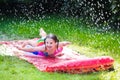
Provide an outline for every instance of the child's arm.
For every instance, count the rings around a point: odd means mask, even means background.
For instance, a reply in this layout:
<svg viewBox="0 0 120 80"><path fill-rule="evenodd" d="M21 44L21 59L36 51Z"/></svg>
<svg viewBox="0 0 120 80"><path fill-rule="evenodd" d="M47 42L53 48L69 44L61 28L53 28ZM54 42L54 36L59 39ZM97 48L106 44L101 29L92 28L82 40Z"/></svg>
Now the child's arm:
<svg viewBox="0 0 120 80"><path fill-rule="evenodd" d="M67 46L68 45L72 43L68 41L62 41L64 42L59 42L59 47Z"/></svg>
<svg viewBox="0 0 120 80"><path fill-rule="evenodd" d="M44 51L45 47L44 49L44 46L34 47L27 47L15 46L17 49L28 52L40 51Z"/></svg>

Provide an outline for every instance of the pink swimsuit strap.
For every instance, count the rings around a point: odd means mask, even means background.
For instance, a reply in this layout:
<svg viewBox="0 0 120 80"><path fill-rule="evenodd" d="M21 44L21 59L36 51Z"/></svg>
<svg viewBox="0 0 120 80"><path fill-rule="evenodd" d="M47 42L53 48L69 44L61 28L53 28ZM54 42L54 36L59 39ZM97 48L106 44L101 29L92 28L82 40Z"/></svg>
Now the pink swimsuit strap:
<svg viewBox="0 0 120 80"><path fill-rule="evenodd" d="M54 56L55 55L63 50L63 47L61 47L55 50L57 51L54 52Z"/></svg>
<svg viewBox="0 0 120 80"><path fill-rule="evenodd" d="M63 50L63 47L61 47L57 49L56 50L52 56L54 56ZM49 56L47 52L44 52L40 51L39 50L38 55L45 56Z"/></svg>

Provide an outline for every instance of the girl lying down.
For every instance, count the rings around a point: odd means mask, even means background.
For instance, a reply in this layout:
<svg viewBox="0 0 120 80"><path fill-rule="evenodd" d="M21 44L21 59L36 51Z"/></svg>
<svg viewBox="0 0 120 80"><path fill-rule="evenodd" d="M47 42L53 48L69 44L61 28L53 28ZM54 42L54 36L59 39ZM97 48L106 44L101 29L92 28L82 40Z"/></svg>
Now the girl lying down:
<svg viewBox="0 0 120 80"><path fill-rule="evenodd" d="M20 55L27 54L24 52L30 52L32 56L33 55L46 56L46 57L50 56L48 57L54 57L63 56L63 55L65 56L65 52L67 52L70 56L74 57L76 55L72 55L73 52L75 53L77 52L75 52L71 50L65 48L65 46L69 45L71 43L67 41L59 42L59 40L56 35L55 35L51 33L47 35L45 31L41 28L40 30L40 34L42 37L42 38L38 40L39 39L35 40L31 40L23 41L25 42L21 45L15 45L15 47L19 50L23 52L15 51L14 50L15 54L16 55ZM69 56L67 55L66 55L67 58Z"/></svg>

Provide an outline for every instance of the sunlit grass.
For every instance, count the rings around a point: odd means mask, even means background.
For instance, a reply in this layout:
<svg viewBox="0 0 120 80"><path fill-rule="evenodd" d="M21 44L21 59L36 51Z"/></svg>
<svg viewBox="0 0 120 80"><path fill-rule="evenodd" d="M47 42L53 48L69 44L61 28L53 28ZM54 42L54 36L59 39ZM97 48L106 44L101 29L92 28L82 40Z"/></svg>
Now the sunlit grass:
<svg viewBox="0 0 120 80"><path fill-rule="evenodd" d="M89 80L98 80L99 78L99 76L94 77L94 75L99 75L99 73L84 74L78 75L80 74L71 74L63 73L65 74L61 73L47 73L38 71L33 65L31 65L28 63L22 60L17 59L19 58L14 57L0 56L0 70L1 68L0 73L1 74L0 77L2 80L14 80L12 79L19 80L27 80L25 79L30 80L35 80L33 79L38 80L62 80L60 79L69 80L86 80L90 77L92 78Z"/></svg>
<svg viewBox="0 0 120 80"><path fill-rule="evenodd" d="M96 29L91 28L89 25L84 25L80 19L76 18L62 16L60 15L56 16L51 15L53 16L43 16L39 18L30 20L23 17L19 18L14 18L5 17L1 18L0 23L0 39L3 40L23 39L33 38L35 37L39 37L39 28L44 28L47 33L52 33L56 34L61 41L66 40L70 41L73 43L69 47L73 49L74 50L81 52L79 53L90 57L103 56L105 55L113 57L115 60L115 65L114 63L115 69L115 71L109 72L104 72L85 74L73 74L51 73L46 73L38 71L34 66L24 61L17 59L19 58L12 57L0 56L0 74L1 72L0 78L3 80L14 80L12 79L19 80L119 80L120 78L118 75L119 75L120 69L120 58L119 60L120 54L120 36L119 38L120 34L119 33L115 33L113 34L112 32L102 33L97 32Z"/></svg>

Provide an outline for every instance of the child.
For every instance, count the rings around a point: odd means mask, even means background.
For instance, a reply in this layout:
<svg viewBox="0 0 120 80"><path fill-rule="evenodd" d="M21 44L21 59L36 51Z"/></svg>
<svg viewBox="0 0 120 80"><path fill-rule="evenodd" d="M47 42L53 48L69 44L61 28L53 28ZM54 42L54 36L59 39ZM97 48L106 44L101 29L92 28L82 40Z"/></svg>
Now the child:
<svg viewBox="0 0 120 80"><path fill-rule="evenodd" d="M40 29L40 34L42 37L43 38L37 41L41 41L42 42L31 41L33 40L26 42L27 43L23 45L25 46L16 46L17 49L18 47L18 49L26 52L30 52L36 55L45 56L49 56L54 57L62 54L63 47L71 43L66 41L62 42L59 42L59 41L56 35L52 34L48 34L47 37L45 31L42 29ZM31 47L25 47L26 44L29 44L33 46Z"/></svg>

